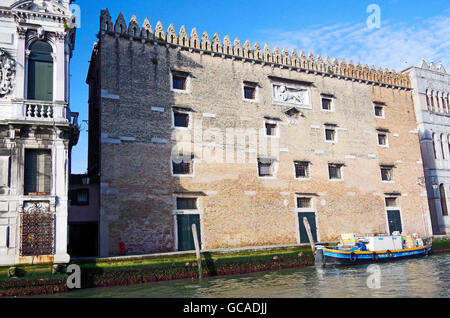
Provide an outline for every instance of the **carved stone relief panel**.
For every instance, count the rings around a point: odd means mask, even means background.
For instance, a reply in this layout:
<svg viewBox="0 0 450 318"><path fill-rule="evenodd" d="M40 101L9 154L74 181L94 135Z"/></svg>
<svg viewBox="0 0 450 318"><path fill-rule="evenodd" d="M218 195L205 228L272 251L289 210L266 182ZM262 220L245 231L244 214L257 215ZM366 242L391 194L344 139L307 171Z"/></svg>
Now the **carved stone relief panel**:
<svg viewBox="0 0 450 318"><path fill-rule="evenodd" d="M283 104L301 107L307 108L311 108L310 99L310 95L308 87L290 85L282 83L272 83L273 89L273 102Z"/></svg>
<svg viewBox="0 0 450 318"><path fill-rule="evenodd" d="M1 98L12 92L13 88L13 83L15 71L15 62L6 51L0 48L0 98Z"/></svg>

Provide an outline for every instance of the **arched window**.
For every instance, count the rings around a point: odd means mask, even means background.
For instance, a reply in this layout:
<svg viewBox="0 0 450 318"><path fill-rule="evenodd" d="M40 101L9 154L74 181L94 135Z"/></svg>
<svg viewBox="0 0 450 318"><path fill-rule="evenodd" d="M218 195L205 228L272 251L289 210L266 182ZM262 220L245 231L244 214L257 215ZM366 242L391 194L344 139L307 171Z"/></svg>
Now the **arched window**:
<svg viewBox="0 0 450 318"><path fill-rule="evenodd" d="M446 105L444 97L444 94L441 94L441 101L443 113L448 113L447 105Z"/></svg>
<svg viewBox="0 0 450 318"><path fill-rule="evenodd" d="M436 142L436 135L434 132L432 135L432 139L433 147L434 155L435 159L437 159L437 155Z"/></svg>
<svg viewBox="0 0 450 318"><path fill-rule="evenodd" d="M431 109L432 111L436 111L434 105L435 107L434 98L434 93L432 90L430 95L431 103Z"/></svg>
<svg viewBox="0 0 450 318"><path fill-rule="evenodd" d="M442 154L442 159L446 159L447 157L445 151L444 144L445 138L444 134L441 134L440 139L441 148Z"/></svg>
<svg viewBox="0 0 450 318"><path fill-rule="evenodd" d="M447 135L447 145L449 147L447 147L450 155L450 135ZM446 159L450 159L450 158L448 158Z"/></svg>
<svg viewBox="0 0 450 318"><path fill-rule="evenodd" d="M448 108L448 112L450 112L450 94L447 94L446 100L447 108Z"/></svg>
<svg viewBox="0 0 450 318"><path fill-rule="evenodd" d="M35 41L29 46L30 54L28 60L28 68L27 79L28 83L27 88L27 99L31 100L52 101L53 99L53 59L52 54L53 50L51 45L49 43L42 41Z"/></svg>
<svg viewBox="0 0 450 318"><path fill-rule="evenodd" d="M430 100L429 91L427 88L426 93L426 101L428 110L433 110L431 109L430 108Z"/></svg>
<svg viewBox="0 0 450 318"><path fill-rule="evenodd" d="M437 112L441 112L441 107L439 97L440 93L438 91L436 94L436 106Z"/></svg>
<svg viewBox="0 0 450 318"><path fill-rule="evenodd" d="M440 190L440 194L441 204L443 216L448 216L447 201L446 199L445 188L444 184L441 184L439 188Z"/></svg>
<svg viewBox="0 0 450 318"><path fill-rule="evenodd" d="M448 102L448 97L447 100L445 94L446 93L442 94L442 102L445 106L446 113L449 113L450 111L450 106Z"/></svg>

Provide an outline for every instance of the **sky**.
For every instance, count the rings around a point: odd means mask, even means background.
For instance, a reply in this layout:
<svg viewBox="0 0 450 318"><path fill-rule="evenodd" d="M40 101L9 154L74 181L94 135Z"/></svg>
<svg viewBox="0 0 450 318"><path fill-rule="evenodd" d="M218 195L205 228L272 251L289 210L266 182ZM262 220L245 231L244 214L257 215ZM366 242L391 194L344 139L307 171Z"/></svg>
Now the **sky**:
<svg viewBox="0 0 450 318"><path fill-rule="evenodd" d="M286 0L282 1L266 0L202 0L77 0L73 3L80 7L80 26L77 30L75 49L71 63L71 110L80 113L79 122L83 124L79 144L73 148L72 159L72 173L84 173L87 168L87 125L84 121L88 121L88 88L86 80L93 44L96 40L100 25L100 10L108 8L114 22L121 11L127 23L134 13L141 25L147 16L153 28L160 19L166 31L169 25L173 24L177 33L183 24L188 34L194 26L200 35L206 30L211 37L217 32L222 40L228 34L233 42L237 36L242 44L248 39L252 45L258 41L262 48L267 42L272 50L277 44L281 50L286 47L290 53L295 48L299 54L302 50L308 55L310 51L316 56L336 58L375 66L400 71L409 66L419 66L423 57L428 62L433 61L437 65L441 62L450 74L450 1L446 0L340 0ZM375 12L369 5L378 5L380 20L373 20ZM380 24L369 28L368 20Z"/></svg>

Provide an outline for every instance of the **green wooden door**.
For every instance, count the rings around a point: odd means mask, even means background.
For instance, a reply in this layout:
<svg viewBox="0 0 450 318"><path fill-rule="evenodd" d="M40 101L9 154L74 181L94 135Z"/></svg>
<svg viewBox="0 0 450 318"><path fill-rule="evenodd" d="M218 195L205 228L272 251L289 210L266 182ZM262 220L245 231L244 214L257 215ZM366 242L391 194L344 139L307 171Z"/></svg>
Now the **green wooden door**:
<svg viewBox="0 0 450 318"><path fill-rule="evenodd" d="M314 241L317 242L317 234L316 219L315 212L299 212L298 215L299 222L300 238L300 243L310 243L307 233L306 229L303 222L303 218L306 217L309 223L313 237Z"/></svg>
<svg viewBox="0 0 450 318"><path fill-rule="evenodd" d="M196 224L197 231L199 244L201 248L201 244L200 219L200 214L185 214L181 215L177 215L178 237L178 251L184 251L195 250L195 247L192 232L192 224Z"/></svg>
<svg viewBox="0 0 450 318"><path fill-rule="evenodd" d="M389 231L391 235L394 231L396 231L402 233L402 225L400 211L396 210L389 210L390 211L387 211L388 217Z"/></svg>
<svg viewBox="0 0 450 318"><path fill-rule="evenodd" d="M34 57L29 59L28 64L28 100L53 101L53 63L49 61L41 54L34 54Z"/></svg>

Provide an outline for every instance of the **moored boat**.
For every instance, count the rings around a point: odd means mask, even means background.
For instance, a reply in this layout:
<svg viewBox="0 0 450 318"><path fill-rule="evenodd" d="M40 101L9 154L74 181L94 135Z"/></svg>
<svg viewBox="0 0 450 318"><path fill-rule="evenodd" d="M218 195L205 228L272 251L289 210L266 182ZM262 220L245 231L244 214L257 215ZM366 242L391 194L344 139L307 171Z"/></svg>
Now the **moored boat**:
<svg viewBox="0 0 450 318"><path fill-rule="evenodd" d="M426 256L430 253L432 245L432 241L431 237L418 238L416 235L410 236L403 236L398 233L392 233L395 235L375 235L371 236L357 237L353 234L342 234L340 243L335 247L328 247L317 245L315 253L315 263L320 266L345 264L349 265L363 263L372 263L418 257Z"/></svg>

